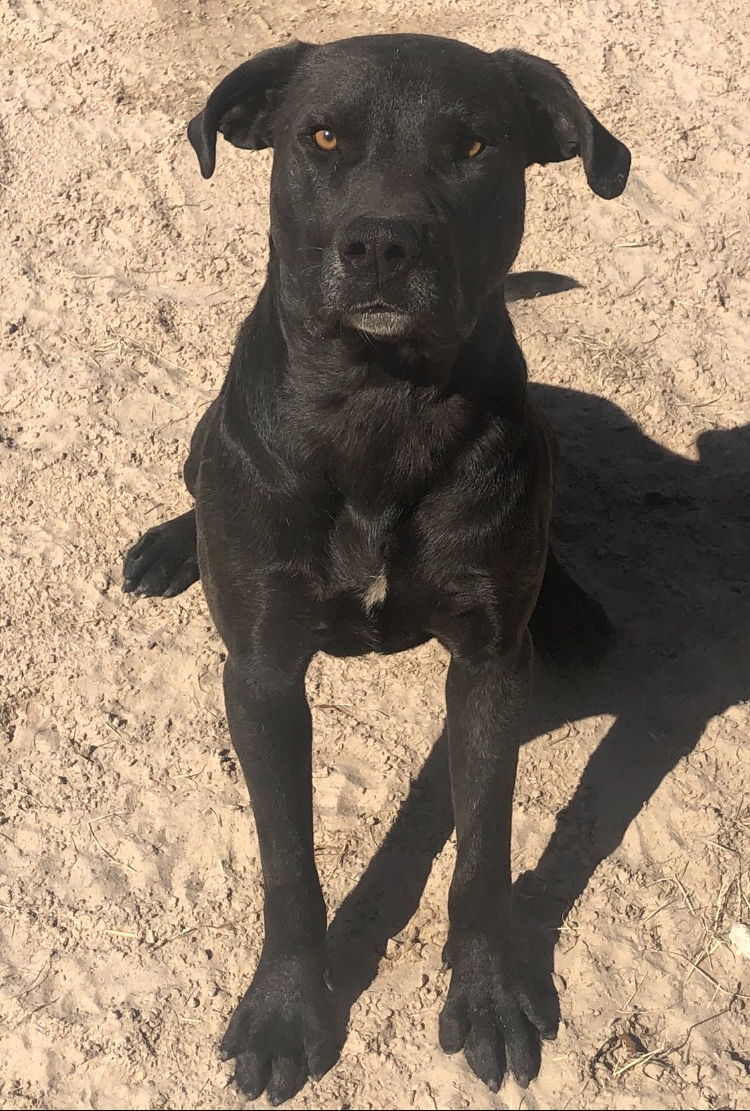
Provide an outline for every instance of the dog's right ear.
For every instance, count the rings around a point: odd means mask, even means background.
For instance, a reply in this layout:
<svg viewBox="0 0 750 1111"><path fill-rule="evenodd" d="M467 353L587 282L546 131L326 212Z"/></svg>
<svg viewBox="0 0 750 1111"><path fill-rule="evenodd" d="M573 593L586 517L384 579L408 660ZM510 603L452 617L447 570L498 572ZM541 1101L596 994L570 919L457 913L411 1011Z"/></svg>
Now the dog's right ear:
<svg viewBox="0 0 750 1111"><path fill-rule="evenodd" d="M237 147L248 149L262 149L273 145L273 115L284 89L294 74L304 56L314 48L310 43L295 42L263 51L228 74L212 92L204 109L190 121L187 132L189 140L196 152L203 178L210 178L215 170L217 132L221 132L227 140Z"/></svg>

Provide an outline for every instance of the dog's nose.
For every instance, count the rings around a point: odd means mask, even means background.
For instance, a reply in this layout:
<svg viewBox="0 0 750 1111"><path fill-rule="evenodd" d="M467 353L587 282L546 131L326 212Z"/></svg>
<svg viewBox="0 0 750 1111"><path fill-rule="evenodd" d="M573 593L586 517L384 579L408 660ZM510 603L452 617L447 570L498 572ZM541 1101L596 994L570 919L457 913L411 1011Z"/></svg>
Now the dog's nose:
<svg viewBox="0 0 750 1111"><path fill-rule="evenodd" d="M366 216L357 218L346 227L339 239L339 253L346 270L352 273L375 272L380 280L408 271L421 256L423 235L420 228L415 224L405 219L388 219Z"/></svg>

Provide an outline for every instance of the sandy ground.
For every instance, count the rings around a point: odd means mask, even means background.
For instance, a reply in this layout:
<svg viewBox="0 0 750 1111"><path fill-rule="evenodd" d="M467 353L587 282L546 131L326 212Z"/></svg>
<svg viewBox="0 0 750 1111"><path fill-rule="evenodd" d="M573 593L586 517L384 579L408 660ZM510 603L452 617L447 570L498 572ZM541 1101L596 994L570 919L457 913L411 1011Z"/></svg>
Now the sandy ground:
<svg viewBox="0 0 750 1111"><path fill-rule="evenodd" d="M560 432L565 459L556 532L566 560L607 605L621 633L617 651L601 670L564 677L540 672L517 792L514 847L519 907L541 926L539 960L553 962L564 1022L527 1094L508 1082L496 1098L437 1048L437 1016L447 985L440 958L453 853L441 732L446 657L435 644L394 659L316 660L308 680L316 727L315 790L319 863L332 918L332 953L352 1019L339 1065L289 1104L300 1108L750 1108L750 960L739 925L750 922L750 830L748 576L750 549L748 397L748 18L744 4L720 0L697 11L687 0L521 0L499 7L488 0L372 0L271 5L231 0L0 0L0 412L0 675L0 788L0 1101L5 1108L235 1108L243 1105L214 1049L259 952L261 893L254 827L225 728L220 690L221 648L198 587L175 601L136 601L119 593L121 554L143 529L188 504L178 473L192 426L221 381L235 330L263 280L269 158L221 146L217 178L203 183L182 130L218 76L256 50L294 35L318 41L371 30L430 30L490 47L515 44L561 63L602 119L633 148L635 169L627 193L614 203L592 197L577 163L531 171L527 238L517 267L569 275L581 288L511 306L538 391Z"/></svg>

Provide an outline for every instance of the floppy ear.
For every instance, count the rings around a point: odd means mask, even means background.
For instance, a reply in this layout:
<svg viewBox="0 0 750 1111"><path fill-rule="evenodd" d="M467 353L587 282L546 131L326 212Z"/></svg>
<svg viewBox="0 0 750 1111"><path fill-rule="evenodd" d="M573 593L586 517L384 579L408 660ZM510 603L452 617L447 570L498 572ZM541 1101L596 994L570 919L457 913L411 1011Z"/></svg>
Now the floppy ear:
<svg viewBox="0 0 750 1111"><path fill-rule="evenodd" d="M569 160L577 155L581 157L590 188L599 196L608 199L619 196L625 188L631 162L629 150L602 125L583 103L562 71L549 62L520 51L497 51L508 65L526 104L527 118L528 164Z"/></svg>
<svg viewBox="0 0 750 1111"><path fill-rule="evenodd" d="M202 176L210 179L215 169L217 130L235 146L247 149L262 149L273 145L273 115L285 86L291 79L302 59L313 47L309 44L295 41L283 46L263 51L228 74L212 92L204 109L190 121L187 131L188 137L198 157Z"/></svg>

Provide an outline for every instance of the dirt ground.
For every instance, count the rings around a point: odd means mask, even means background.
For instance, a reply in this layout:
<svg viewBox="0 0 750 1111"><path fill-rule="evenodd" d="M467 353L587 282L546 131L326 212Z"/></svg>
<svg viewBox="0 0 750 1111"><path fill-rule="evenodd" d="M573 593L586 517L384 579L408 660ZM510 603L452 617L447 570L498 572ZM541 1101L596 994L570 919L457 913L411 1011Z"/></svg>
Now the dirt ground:
<svg viewBox="0 0 750 1111"><path fill-rule="evenodd" d="M508 1081L497 1098L437 1047L437 1017L448 983L440 964L453 850L441 734L446 657L434 643L394 659L315 660L308 680L316 730L315 797L319 865L330 909L333 969L352 1016L339 1065L288 1104L298 1108L750 1108L750 845L748 570L750 555L748 361L748 18L745 4L724 0L698 8L686 0L521 0L499 7L486 0L376 0L254 4L251 0L0 0L0 519L0 727L5 739L0 771L0 1102L4 1108L239 1108L243 1104L215 1047L259 954L261 895L254 826L224 725L220 683L222 651L198 587L174 601L136 601L119 593L121 554L143 529L188 504L178 473L192 426L221 381L237 328L264 275L269 156L221 147L217 177L204 183L183 132L217 77L254 51L294 36L318 41L377 30L427 30L490 47L516 45L559 62L603 121L633 149L634 172L624 197L609 203L592 196L577 162L530 171L527 234L517 269L565 274L580 287L511 305L536 388L560 433L564 462L555 533L566 561L606 604L620 632L617 650L601 669L564 676L539 672L517 793L513 842L519 910L538 924L537 959L553 968L564 1020L528 1093Z"/></svg>

